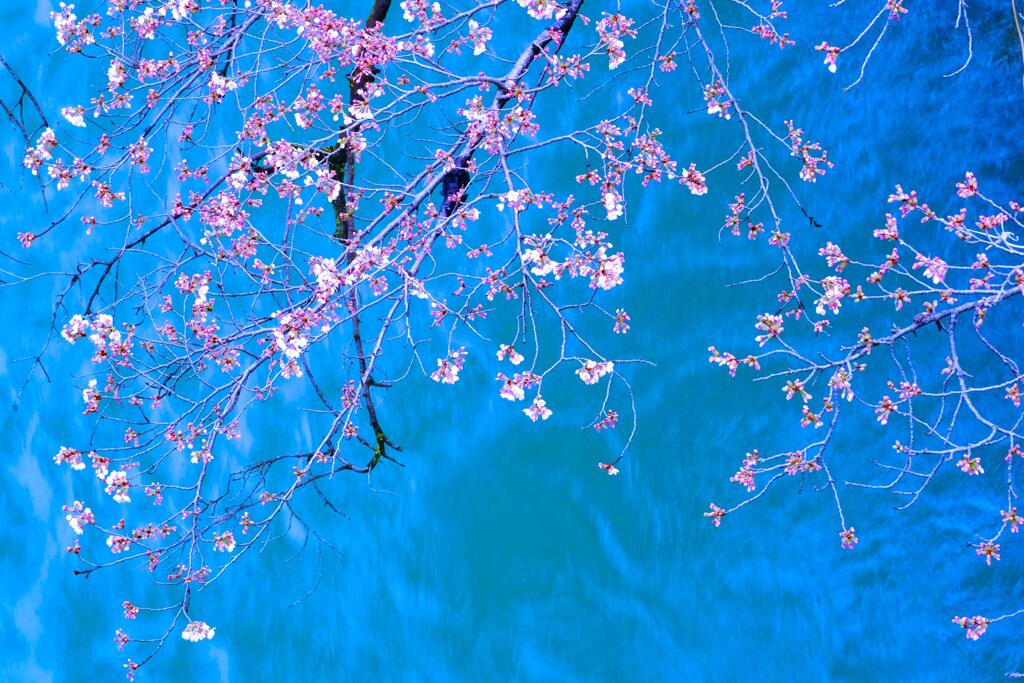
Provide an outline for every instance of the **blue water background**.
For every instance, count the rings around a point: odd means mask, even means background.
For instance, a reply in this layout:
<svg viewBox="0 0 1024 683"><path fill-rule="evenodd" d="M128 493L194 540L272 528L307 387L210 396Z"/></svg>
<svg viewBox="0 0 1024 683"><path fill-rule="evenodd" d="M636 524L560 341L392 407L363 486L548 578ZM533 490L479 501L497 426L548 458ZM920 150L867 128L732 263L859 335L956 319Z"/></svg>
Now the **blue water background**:
<svg viewBox="0 0 1024 683"><path fill-rule="evenodd" d="M333 484L347 518L319 515L341 555L311 546L290 562L303 543L302 533L290 533L202 597L202 615L219 629L215 640L195 647L176 638L142 674L147 681L366 680L523 680L896 681L991 680L1024 668L1020 621L1000 624L975 644L948 622L953 614L996 614L1024 607L1019 538L1007 539L999 565L987 569L966 545L976 531L989 528L1000 475L993 466L986 486L948 472L918 506L900 514L884 493L846 492L847 513L862 539L855 552L840 551L831 500L789 481L715 531L701 515L709 501L737 501L740 489L726 481L746 450L796 445L796 407L778 402L778 387L753 385L743 373L734 381L705 361L708 344L743 350L752 342L754 315L767 307L770 292L724 286L775 267L771 249L716 238L732 187L714 186L700 200L672 188L631 192L628 226L613 238L628 255L626 284L614 296L632 315L634 330L615 347L625 356L644 355L658 367L633 372L641 429L618 478L605 477L594 467L621 443L578 430L583 413L567 408L540 427L495 396L488 370L468 371L464 382L443 392L430 382L410 382L386 398L387 425L405 447L406 469L379 469L372 488L356 476ZM838 165L813 188L799 187L821 228L813 231L791 210L786 225L808 253L832 239L855 251L885 214L885 199L896 182L915 188L937 207L953 207L952 185L967 170L973 170L993 196L1024 198L1021 69L1008 3L971 3L975 58L966 73L944 78L965 56L964 35L952 33L954 3L913 4L910 15L889 32L862 85L844 95L854 64L830 77L810 45L848 40L873 8L832 9L818 1L793 3L790 30L799 45L784 52L740 39L732 56L733 86L746 105L778 128L790 117L824 143ZM87 580L73 577L63 549L73 538L58 508L73 498L69 474L50 463L56 448L88 429L69 376L85 369L83 357L63 350L47 361L52 383L33 382L17 413L9 408L28 368L15 360L35 350L48 323L55 285L42 280L0 294L5 321L0 353L0 381L3 385L0 556L0 679L16 681L118 681L123 657L112 644L123 598L153 595L145 573L116 571ZM42 55L55 47L44 1L10 0L0 10L1 51L23 74L51 113L83 88L80 63ZM719 121L670 106L676 93L655 90L670 151L705 167L731 148ZM20 169L21 145L14 135L2 138L2 248L12 250L14 232L36 226L44 217ZM893 439L868 417L846 433L832 460L839 479L873 476L864 462ZM284 415L279 422L248 425L261 449L287 449L310 438L303 417ZM532 181L579 171L537 164L530 168ZM66 244L67 253L49 257L67 267L77 247Z"/></svg>

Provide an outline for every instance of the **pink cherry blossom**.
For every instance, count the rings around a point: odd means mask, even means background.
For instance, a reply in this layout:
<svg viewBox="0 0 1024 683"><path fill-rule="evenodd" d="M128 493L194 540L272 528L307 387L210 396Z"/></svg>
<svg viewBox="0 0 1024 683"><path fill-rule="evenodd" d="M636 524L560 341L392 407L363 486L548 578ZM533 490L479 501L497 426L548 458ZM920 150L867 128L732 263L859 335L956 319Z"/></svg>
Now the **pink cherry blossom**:
<svg viewBox="0 0 1024 683"><path fill-rule="evenodd" d="M708 512L703 513L704 517L708 517L715 527L719 527L721 525L721 521L725 514L725 510L713 503L710 503Z"/></svg>
<svg viewBox="0 0 1024 683"><path fill-rule="evenodd" d="M576 370L577 375L584 384L592 385L597 383L600 379L614 370L614 363L610 362L601 362L590 360L586 360L581 367Z"/></svg>
<svg viewBox="0 0 1024 683"><path fill-rule="evenodd" d="M953 622L966 630L966 638L977 641L986 631L991 621L983 616L965 617L958 616L953 618Z"/></svg>
<svg viewBox="0 0 1024 683"><path fill-rule="evenodd" d="M836 73L837 69L837 65L836 61L841 51L839 47L829 45L828 43L823 41L819 45L815 46L815 50L824 52L825 54L824 64L828 67L829 72Z"/></svg>
<svg viewBox="0 0 1024 683"><path fill-rule="evenodd" d="M236 546L236 542L233 533L229 530L215 535L214 536L214 550L221 551L229 553L233 552Z"/></svg>
<svg viewBox="0 0 1024 683"><path fill-rule="evenodd" d="M973 476L983 474L985 470L981 465L980 457L976 456L971 456L970 452L966 452L957 463L957 465L963 472Z"/></svg>
<svg viewBox="0 0 1024 683"><path fill-rule="evenodd" d="M518 353L511 345L501 344L497 353L497 359L500 361L507 359L513 365L518 365L523 362L524 358L520 353Z"/></svg>
<svg viewBox="0 0 1024 683"><path fill-rule="evenodd" d="M990 542L983 542L976 547L976 555L984 557L987 565L991 565L992 559L1000 560L1000 545Z"/></svg>
<svg viewBox="0 0 1024 683"><path fill-rule="evenodd" d="M539 419L543 421L548 419L553 413L551 410L546 407L546 403L539 394L535 398L530 406L522 411L535 423Z"/></svg>
<svg viewBox="0 0 1024 683"><path fill-rule="evenodd" d="M210 627L206 622L193 620L188 623L181 634L183 639L192 642L199 642L205 639L213 639L215 632L215 628Z"/></svg>
<svg viewBox="0 0 1024 683"><path fill-rule="evenodd" d="M459 373L464 366L466 355L464 348L460 348L450 352L447 358L437 359L437 369L431 374L431 378L436 382L447 384L455 384L459 379Z"/></svg>

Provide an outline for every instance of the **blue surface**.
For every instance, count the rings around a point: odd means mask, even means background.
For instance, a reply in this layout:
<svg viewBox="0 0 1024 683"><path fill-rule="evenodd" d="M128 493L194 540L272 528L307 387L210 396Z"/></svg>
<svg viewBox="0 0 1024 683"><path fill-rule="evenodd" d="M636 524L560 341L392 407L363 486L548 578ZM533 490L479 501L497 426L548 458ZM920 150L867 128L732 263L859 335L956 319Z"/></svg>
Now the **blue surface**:
<svg viewBox="0 0 1024 683"><path fill-rule="evenodd" d="M218 628L216 639L195 647L176 638L141 675L145 681L366 680L530 680L891 681L994 680L1005 672L1022 670L1021 621L1001 623L975 644L949 621L954 614L997 614L1023 607L1020 539L1008 538L999 564L989 570L965 545L990 515L998 473L978 486L948 471L916 508L896 514L891 497L867 492L847 492L848 513L862 540L854 552L840 551L830 499L788 482L715 531L701 515L709 501L736 501L740 489L727 481L745 450L784 448L798 437L793 407L777 401L778 387L754 387L742 373L735 381L707 363L705 347L748 348L767 293L725 289L725 284L775 267L768 247L715 238L732 190L712 180L712 192L700 199L667 187L632 193L628 227L613 239L628 254L626 285L614 295L633 317L633 332L615 342L622 355L646 355L658 368L633 372L640 414L640 435L618 478L602 477L593 462L606 459L618 442L581 432L571 409L539 427L495 396L488 372L477 369L452 390L416 380L389 394L385 421L406 449L406 468L377 474L374 491L356 476L335 483L348 519L321 517L342 555L312 549L289 563L302 538L292 533L260 555L250 554L234 578L203 594L203 617ZM975 59L963 75L943 79L965 54L962 36L950 38L956 8L911 5L911 14L889 32L862 85L844 95L853 64L830 77L811 45L848 40L865 8L842 11L809 1L791 9L790 31L799 44L784 53L740 39L733 57L734 88L746 105L777 127L791 117L827 148L838 165L813 187L799 187L822 228L812 232L798 216L787 215L794 238L809 254L827 240L855 244L880 222L893 184L913 187L937 207L953 206L953 182L972 169L995 197L1024 199L1024 102L1009 3L972 3ZM84 369L85 358L63 350L47 363L53 383L33 382L19 411L8 409L28 367L15 361L34 350L45 330L55 286L42 280L18 289L0 289L6 329L0 348L0 381L3 385L0 554L0 679L16 681L120 680L122 657L111 642L124 596L144 604L149 575L117 570L86 580L73 578L63 549L72 536L58 508L72 499L69 474L50 462L57 447L88 428L68 376ZM40 56L54 45L44 1L16 0L0 8L1 49L54 111L83 86L77 63ZM2 249L43 216L19 170L22 147L12 134L2 138ZM666 148L704 168L731 147L715 119L663 109ZM873 474L863 462L893 439L868 417L849 427L833 462L839 479ZM281 449L303 439L303 418L289 416L278 424L252 424L254 442ZM32 256L69 266L82 247L67 245L64 253ZM541 185L549 168L536 164L530 171ZM675 95L657 90L652 96L664 107Z"/></svg>

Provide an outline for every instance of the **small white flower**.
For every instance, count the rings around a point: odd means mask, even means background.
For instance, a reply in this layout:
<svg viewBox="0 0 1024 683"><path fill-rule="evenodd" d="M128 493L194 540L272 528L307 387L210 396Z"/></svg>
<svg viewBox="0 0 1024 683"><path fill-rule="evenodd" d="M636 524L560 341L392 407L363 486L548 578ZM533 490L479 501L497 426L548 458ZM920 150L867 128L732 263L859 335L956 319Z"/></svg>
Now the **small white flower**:
<svg viewBox="0 0 1024 683"><path fill-rule="evenodd" d="M84 118L85 111L83 105L73 106L63 107L60 111L61 115L70 123L74 126L79 127L85 127L86 125Z"/></svg>
<svg viewBox="0 0 1024 683"><path fill-rule="evenodd" d="M128 492L130 485L125 471L119 470L111 471L105 480L106 486L105 492L112 495L114 501L120 503L127 503L131 501Z"/></svg>
<svg viewBox="0 0 1024 683"><path fill-rule="evenodd" d="M618 201L618 197L613 192L609 192L604 195L603 203L607 213L607 219L611 221L620 217L623 213L623 205Z"/></svg>
<svg viewBox="0 0 1024 683"><path fill-rule="evenodd" d="M215 628L209 626L206 622L200 621L191 621L185 628L182 633L182 638L191 642L198 642L205 639L212 639L215 634Z"/></svg>

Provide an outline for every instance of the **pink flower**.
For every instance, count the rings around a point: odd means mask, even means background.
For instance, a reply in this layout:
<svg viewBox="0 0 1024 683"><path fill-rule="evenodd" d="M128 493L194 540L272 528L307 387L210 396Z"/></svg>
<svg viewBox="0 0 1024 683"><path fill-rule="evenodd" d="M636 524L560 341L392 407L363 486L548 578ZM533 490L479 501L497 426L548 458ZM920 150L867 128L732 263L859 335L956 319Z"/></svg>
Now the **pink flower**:
<svg viewBox="0 0 1024 683"><path fill-rule="evenodd" d="M1009 511L1000 510L1003 524L1009 524L1011 533L1018 533L1020 525L1024 524L1024 518L1017 514L1017 507L1011 507Z"/></svg>
<svg viewBox="0 0 1024 683"><path fill-rule="evenodd" d="M54 458L54 462L59 465L65 463L69 464L72 469L78 471L85 469L85 464L82 460L82 453L77 450L61 446L58 453Z"/></svg>
<svg viewBox="0 0 1024 683"><path fill-rule="evenodd" d="M598 467L604 470L611 476L618 475L619 471L615 466L611 464L607 464L599 462Z"/></svg>
<svg viewBox="0 0 1024 683"><path fill-rule="evenodd" d="M106 544L110 549L113 554L119 554L129 550L132 544L132 540L129 538L121 535L109 534L106 540Z"/></svg>
<svg viewBox="0 0 1024 683"><path fill-rule="evenodd" d="M616 426L619 416L617 412L609 409L600 420L596 421L593 425L594 431L600 431L604 429L612 429Z"/></svg>
<svg viewBox="0 0 1024 683"><path fill-rule="evenodd" d="M836 73L837 69L836 60L842 50L838 47L832 46L824 41L815 47L815 50L825 52L824 64L827 66L830 73Z"/></svg>
<svg viewBox="0 0 1024 683"><path fill-rule="evenodd" d="M207 464L212 461L214 457L210 449L205 446L205 440L204 445L190 452L190 462L193 464Z"/></svg>
<svg viewBox="0 0 1024 683"><path fill-rule="evenodd" d="M754 477L754 471L746 464L732 476L730 477L729 481L736 483L744 487L749 492L756 490L756 483Z"/></svg>
<svg viewBox="0 0 1024 683"><path fill-rule="evenodd" d="M912 268L914 269L923 268L923 274L926 278L930 278L934 284L938 284L944 281L948 270L948 263L937 257L928 257L918 254L915 262Z"/></svg>
<svg viewBox="0 0 1024 683"><path fill-rule="evenodd" d="M525 389L532 384L532 379L536 376L531 373L516 373L512 378L506 377L503 373L499 373L495 378L503 383L499 391L500 397L506 400L513 401L523 400L525 397Z"/></svg>
<svg viewBox="0 0 1024 683"><path fill-rule="evenodd" d="M625 334L630 328L629 322L630 318L624 309L616 309L614 331L617 334Z"/></svg>
<svg viewBox="0 0 1024 683"><path fill-rule="evenodd" d="M827 242L826 246L819 249L819 255L824 256L829 267L834 267L837 272L841 272L850 264L850 259L844 254L839 246L831 242Z"/></svg>
<svg viewBox="0 0 1024 683"><path fill-rule="evenodd" d="M792 156L799 158L802 163L802 168L799 173L799 177L806 182L816 182L817 176L825 174L825 169L834 167L832 162L828 160L828 152L822 149L820 143L807 141L803 138L804 133L802 129L795 127L792 119L784 122L788 132L788 143Z"/></svg>
<svg viewBox="0 0 1024 683"><path fill-rule="evenodd" d="M787 454L784 470L783 471L788 475L792 476L796 474L807 470L808 461L805 458L803 452L796 452Z"/></svg>
<svg viewBox="0 0 1024 683"><path fill-rule="evenodd" d="M597 253L598 267L592 271L590 286L595 289L609 290L623 283L622 275L624 271L624 264L625 256L621 252L606 256L604 246Z"/></svg>
<svg viewBox="0 0 1024 683"><path fill-rule="evenodd" d="M418 21L428 26L435 19L439 19L441 14L441 8L439 3L435 2L428 6L428 0L404 0L400 3L400 7L403 11L403 17L406 21L413 22Z"/></svg>
<svg viewBox="0 0 1024 683"><path fill-rule="evenodd" d="M485 27L480 27L478 23L474 20L468 21L469 33L469 38L474 47L473 54L478 56L484 53L486 49L487 43L492 37L492 29Z"/></svg>
<svg viewBox="0 0 1024 683"><path fill-rule="evenodd" d="M889 19L899 21L902 14L908 13L908 10L903 5L903 0L887 0L886 5L886 9L890 11Z"/></svg>
<svg viewBox="0 0 1024 683"><path fill-rule="evenodd" d="M30 170L33 175L38 175L38 170L43 164L43 163L52 159L52 150L57 147L58 142L52 129L46 128L40 135L35 146L31 148L27 149L23 161L23 165Z"/></svg>
<svg viewBox="0 0 1024 683"><path fill-rule="evenodd" d="M801 380L788 380L782 390L782 391L786 393L786 401L791 400L794 396L799 395L805 403L813 397L808 393L804 387L804 382Z"/></svg>
<svg viewBox="0 0 1024 683"><path fill-rule="evenodd" d="M843 278L836 276L830 276L825 278L821 281L822 289L822 296L815 301L816 306L815 310L818 315L825 315L827 310L836 315L841 307L841 300L850 293L851 289L849 283Z"/></svg>
<svg viewBox="0 0 1024 683"><path fill-rule="evenodd" d="M973 172L967 172L965 175L965 181L956 183L957 195L962 198L967 198L972 197L978 194L978 184Z"/></svg>
<svg viewBox="0 0 1024 683"><path fill-rule="evenodd" d="M978 456L971 457L971 453L967 451L957 463L958 466L963 472L973 476L983 474L984 470Z"/></svg>
<svg viewBox="0 0 1024 683"><path fill-rule="evenodd" d="M206 622L200 621L191 621L185 628L182 633L182 638L191 642L198 642L204 639L212 639L215 634L215 628L210 627Z"/></svg>
<svg viewBox="0 0 1024 683"><path fill-rule="evenodd" d="M779 337L784 330L782 316L767 313L763 313L757 317L757 322L754 328L764 333L755 337L755 341L762 347L771 339Z"/></svg>
<svg viewBox="0 0 1024 683"><path fill-rule="evenodd" d="M831 389L839 394L840 398L844 398L848 401L852 401L854 397L854 393L852 389L850 372L845 368L838 368L830 379L828 384Z"/></svg>
<svg viewBox="0 0 1024 683"><path fill-rule="evenodd" d="M498 390L498 395L507 400L521 400L526 397L526 393L523 389L522 383L516 381L507 377L502 373L498 373L497 380L503 383L502 388Z"/></svg>
<svg viewBox="0 0 1024 683"><path fill-rule="evenodd" d="M518 365L524 361L524 356L519 353L510 345L502 344L497 352L497 359L500 361L507 359L513 365Z"/></svg>
<svg viewBox="0 0 1024 683"><path fill-rule="evenodd" d="M883 240L896 241L899 239L899 233L896 220L891 214L887 213L886 216L886 224L885 228L875 230L873 234L875 238Z"/></svg>
<svg viewBox="0 0 1024 683"><path fill-rule="evenodd" d="M84 120L85 110L84 106L79 105L64 107L60 110L61 115L70 123L74 126L79 127L85 127L86 125Z"/></svg>
<svg viewBox="0 0 1024 683"><path fill-rule="evenodd" d="M231 79L220 75L218 71L214 70L209 81L209 94L208 98L210 102L215 103L221 102L227 94L237 88L238 84Z"/></svg>
<svg viewBox="0 0 1024 683"><path fill-rule="evenodd" d="M546 420L554 413L546 407L546 403L538 393L531 405L522 411L535 423L538 419Z"/></svg>
<svg viewBox="0 0 1024 683"><path fill-rule="evenodd" d="M976 546L976 555L979 556L984 557L987 565L991 565L991 561L995 558L998 562L1001 558L999 553L1001 545L990 542L984 542Z"/></svg>
<svg viewBox="0 0 1024 683"><path fill-rule="evenodd" d="M623 214L623 206L619 197L614 192L606 192L603 199L603 204L607 214L606 218L610 221L614 221Z"/></svg>
<svg viewBox="0 0 1024 683"><path fill-rule="evenodd" d="M526 9L528 14L535 19L541 20L555 18L561 18L564 14L565 10L561 8L556 0L516 0L520 7Z"/></svg>
<svg viewBox="0 0 1024 683"><path fill-rule="evenodd" d="M824 425L821 419L821 414L812 412L807 405L803 405L802 408L801 427L813 426L815 428L819 428ZM808 461L807 466L807 470L810 471L817 468L813 461Z"/></svg>
<svg viewBox="0 0 1024 683"><path fill-rule="evenodd" d="M436 382L447 384L455 384L459 379L459 373L464 365L466 354L465 349L461 347L458 349L450 352L447 358L437 360L437 369L431 374L431 378Z"/></svg>
<svg viewBox="0 0 1024 683"><path fill-rule="evenodd" d="M625 61L626 55L624 48L623 37L635 37L637 33L631 27L635 22L621 14L611 14L603 13L602 19L598 21L595 27L602 46L609 57L609 69L615 69Z"/></svg>
<svg viewBox="0 0 1024 683"><path fill-rule="evenodd" d="M922 393L920 388L916 383L912 383L905 381L901 381L899 388L899 399L904 400L918 396Z"/></svg>
<svg viewBox="0 0 1024 683"><path fill-rule="evenodd" d="M730 110L733 104L731 101L719 99L727 93L719 80L704 86L704 98L706 102L706 110L709 115L721 117L727 120L731 118Z"/></svg>
<svg viewBox="0 0 1024 683"><path fill-rule="evenodd" d="M312 257L310 260L310 269L312 274L316 277L317 283L316 295L319 301L325 303L329 301L341 286L342 282L337 269L335 259Z"/></svg>
<svg viewBox="0 0 1024 683"><path fill-rule="evenodd" d="M958 616L953 618L953 623L957 624L967 631L966 636L968 639L977 640L984 634L991 621L983 616L965 617Z"/></svg>
<svg viewBox="0 0 1024 683"><path fill-rule="evenodd" d="M693 195L700 196L707 194L708 188L705 177L701 172L697 170L695 164L691 163L688 168L684 170L680 178L680 182L686 186Z"/></svg>
<svg viewBox="0 0 1024 683"><path fill-rule="evenodd" d="M74 501L72 506L63 506L62 511L67 512L66 519L69 525L76 534L81 535L84 530L84 526L96 523L90 508L84 506L81 501Z"/></svg>
<svg viewBox="0 0 1024 683"><path fill-rule="evenodd" d="M586 360L580 368L576 370L576 373L584 384L591 385L595 384L603 377L613 371L615 365L611 362L601 362L590 360Z"/></svg>
<svg viewBox="0 0 1024 683"><path fill-rule="evenodd" d="M703 513L704 517L709 518L715 527L720 527L722 517L726 514L725 510L719 507L715 503L710 503L708 512Z"/></svg>
<svg viewBox="0 0 1024 683"><path fill-rule="evenodd" d="M877 417L877 421L882 425L886 425L891 414L896 410L896 406L889 396L884 396L875 411Z"/></svg>
<svg viewBox="0 0 1024 683"><path fill-rule="evenodd" d="M73 344L80 339L85 339L89 329L89 323L85 317L77 313L71 317L67 325L60 331L60 336L64 338L69 344Z"/></svg>
<svg viewBox="0 0 1024 683"><path fill-rule="evenodd" d="M233 552L236 546L236 542L232 532L231 531L227 531L220 534L214 534L214 550L230 553Z"/></svg>
<svg viewBox="0 0 1024 683"><path fill-rule="evenodd" d="M112 496L115 502L122 503L127 503L131 501L128 492L131 485L128 479L126 471L121 470L116 470L109 473L105 480L106 485L105 492Z"/></svg>
<svg viewBox="0 0 1024 683"><path fill-rule="evenodd" d="M110 64L107 71L108 87L111 92L123 85L127 78L127 72L122 63L118 59L113 59Z"/></svg>
<svg viewBox="0 0 1024 683"><path fill-rule="evenodd" d="M851 549L858 543L858 539L855 534L855 528L851 527L843 530L839 535L841 539L841 547L844 549Z"/></svg>

